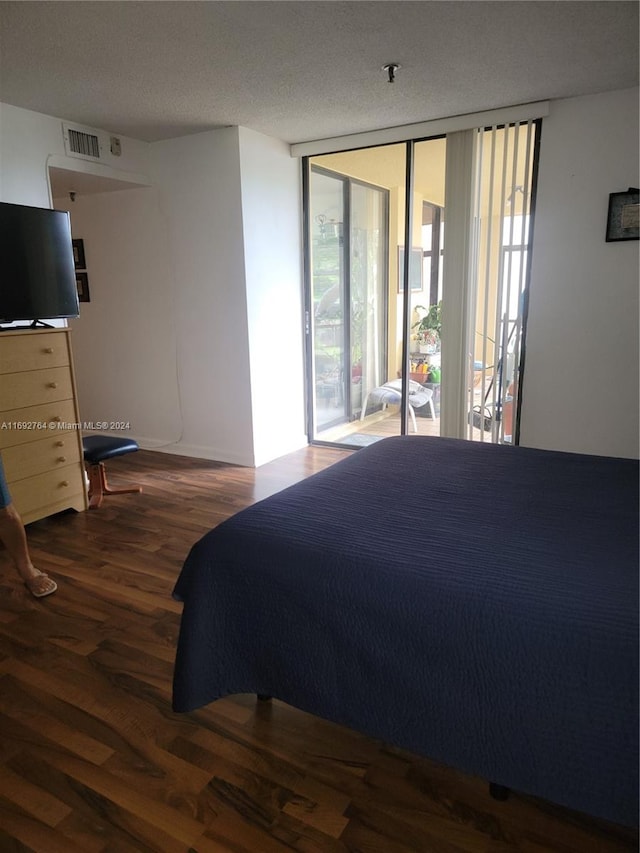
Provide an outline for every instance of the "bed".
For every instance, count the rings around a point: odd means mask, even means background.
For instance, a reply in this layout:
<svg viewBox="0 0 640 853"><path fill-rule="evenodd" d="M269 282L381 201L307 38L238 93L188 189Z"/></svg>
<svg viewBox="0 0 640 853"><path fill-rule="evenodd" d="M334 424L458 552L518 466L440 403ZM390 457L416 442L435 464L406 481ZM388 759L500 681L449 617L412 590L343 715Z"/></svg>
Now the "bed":
<svg viewBox="0 0 640 853"><path fill-rule="evenodd" d="M173 710L186 713L233 693L267 694L291 705L498 784L624 825L638 824L638 465L637 461L405 435L385 439L236 514L203 537L191 550L173 592L184 604L174 671Z"/></svg>

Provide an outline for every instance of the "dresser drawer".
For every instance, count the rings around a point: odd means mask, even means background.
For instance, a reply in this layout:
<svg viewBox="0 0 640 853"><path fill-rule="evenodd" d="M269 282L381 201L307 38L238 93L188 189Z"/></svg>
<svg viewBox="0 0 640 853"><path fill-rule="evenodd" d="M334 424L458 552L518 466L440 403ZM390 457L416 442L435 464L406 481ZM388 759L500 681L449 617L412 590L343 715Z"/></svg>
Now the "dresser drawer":
<svg viewBox="0 0 640 853"><path fill-rule="evenodd" d="M0 451L14 503L25 524L67 509L84 511L88 504L78 410L75 390L69 329L11 329L0 332Z"/></svg>
<svg viewBox="0 0 640 853"><path fill-rule="evenodd" d="M19 408L54 401L68 399L73 397L73 387L69 367L61 367L4 375L1 381L1 396L3 408Z"/></svg>
<svg viewBox="0 0 640 853"><path fill-rule="evenodd" d="M53 471L78 462L81 456L77 433L71 431L61 432L46 438L4 449L2 453L2 459L7 480L11 484L17 481L45 472Z"/></svg>
<svg viewBox="0 0 640 853"><path fill-rule="evenodd" d="M10 487L13 502L21 515L31 517L37 510L54 506L58 508L72 504L77 497L82 495L86 488L81 469L75 464L13 482Z"/></svg>
<svg viewBox="0 0 640 853"><path fill-rule="evenodd" d="M65 366L70 363L66 333L46 332L37 334L12 335L6 332L6 337L0 336L0 374L19 372Z"/></svg>
<svg viewBox="0 0 640 853"><path fill-rule="evenodd" d="M0 412L0 449L35 441L49 435L54 435L59 431L69 430L69 425L76 423L76 416L75 405L73 399L68 399L30 407L13 409L8 411ZM49 429L46 424L54 424Z"/></svg>

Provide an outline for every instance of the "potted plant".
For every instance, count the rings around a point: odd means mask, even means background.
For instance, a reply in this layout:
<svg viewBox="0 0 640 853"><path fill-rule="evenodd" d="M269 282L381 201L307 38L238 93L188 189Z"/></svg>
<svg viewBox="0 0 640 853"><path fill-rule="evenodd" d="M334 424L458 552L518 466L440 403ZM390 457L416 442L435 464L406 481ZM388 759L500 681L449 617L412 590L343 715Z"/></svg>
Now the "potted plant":
<svg viewBox="0 0 640 853"><path fill-rule="evenodd" d="M440 351L441 318L442 308L442 301L430 306L428 310L423 306L416 306L416 310L420 309L426 312L420 321L414 325L419 343L420 352L427 353L434 353Z"/></svg>

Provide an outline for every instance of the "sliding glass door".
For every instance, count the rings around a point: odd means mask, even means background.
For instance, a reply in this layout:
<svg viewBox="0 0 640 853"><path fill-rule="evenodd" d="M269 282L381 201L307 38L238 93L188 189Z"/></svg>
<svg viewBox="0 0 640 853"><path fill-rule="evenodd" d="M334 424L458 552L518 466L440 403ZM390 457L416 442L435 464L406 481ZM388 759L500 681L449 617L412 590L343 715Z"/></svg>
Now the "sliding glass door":
<svg viewBox="0 0 640 853"><path fill-rule="evenodd" d="M314 166L310 173L310 248L311 292L309 326L312 342L312 407L315 439L339 441L345 431L344 427L359 418L363 402L363 386L372 387L382 384L386 353L388 210L388 192L383 188L372 186L348 176Z"/></svg>
<svg viewBox="0 0 640 853"><path fill-rule="evenodd" d="M411 194L415 227L409 241L410 275L408 288L404 280L407 157L404 143L314 157L305 164L307 212L307 311L310 439L349 446L362 446L406 430L409 415L412 433L439 435L439 304L442 293L442 269L445 139L424 143L423 154L416 162L416 187Z"/></svg>
<svg viewBox="0 0 640 853"><path fill-rule="evenodd" d="M419 141L320 155L304 161L307 227L307 326L309 433L311 440L358 447L391 435L408 433L517 444L527 284L531 253L538 123L530 121L488 128L475 128Z"/></svg>
<svg viewBox="0 0 640 853"><path fill-rule="evenodd" d="M310 202L313 366L313 397L316 428L319 432L344 421L350 408L345 380L349 367L348 341L350 313L347 304L347 250L344 239L344 226L347 204L346 192L347 186L343 179L312 170Z"/></svg>

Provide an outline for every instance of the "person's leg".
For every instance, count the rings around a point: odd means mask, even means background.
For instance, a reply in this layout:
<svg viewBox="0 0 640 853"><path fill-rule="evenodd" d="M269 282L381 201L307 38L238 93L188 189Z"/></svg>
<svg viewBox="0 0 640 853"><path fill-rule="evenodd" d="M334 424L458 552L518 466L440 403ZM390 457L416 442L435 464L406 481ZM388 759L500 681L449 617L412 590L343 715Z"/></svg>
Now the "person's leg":
<svg viewBox="0 0 640 853"><path fill-rule="evenodd" d="M0 460L0 537L13 561L19 574L32 594L37 597L42 597L56 591L57 586L53 580L33 566L29 552L25 529L21 517L13 505L4 474L1 457Z"/></svg>
<svg viewBox="0 0 640 853"><path fill-rule="evenodd" d="M0 538L7 549L20 575L25 579L33 576L37 573L30 559L25 530L21 519L13 504L11 503L7 506L0 508Z"/></svg>

